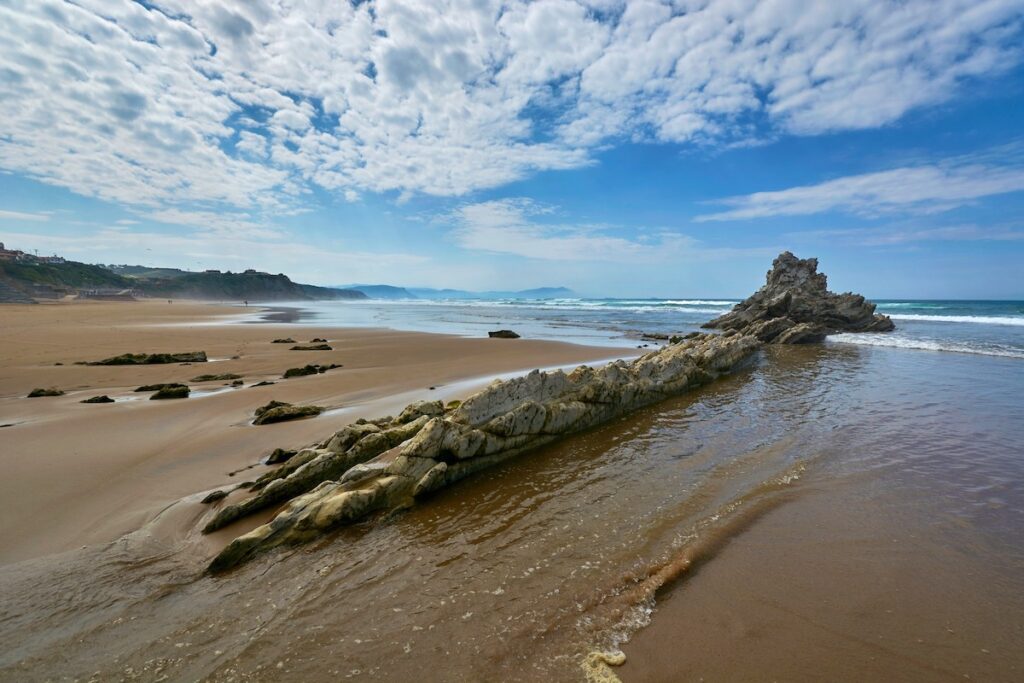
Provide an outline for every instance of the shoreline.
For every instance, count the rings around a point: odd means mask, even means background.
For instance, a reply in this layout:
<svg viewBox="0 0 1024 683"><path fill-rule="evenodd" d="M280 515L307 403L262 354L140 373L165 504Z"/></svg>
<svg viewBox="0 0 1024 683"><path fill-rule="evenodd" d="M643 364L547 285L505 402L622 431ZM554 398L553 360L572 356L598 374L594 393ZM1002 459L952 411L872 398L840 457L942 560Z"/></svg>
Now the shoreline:
<svg viewBox="0 0 1024 683"><path fill-rule="evenodd" d="M496 340L371 328L344 329L306 324L236 324L223 321L237 314L237 307L191 302L64 302L42 306L11 306L4 309L7 323L0 338L0 424L12 424L3 429L6 476L0 484L0 565L114 540L145 525L171 502L214 485L232 485L242 480L227 473L248 470L277 446L293 448L323 438L359 417L377 418L388 405L398 410L411 400L464 397L496 377L523 373L538 367L571 366L633 355L628 349L594 347L542 340ZM176 352L204 349L215 363L144 366L85 366L73 364L129 352ZM326 406L328 411L316 418L259 427L249 425L253 410L271 399ZM152 402L132 390L139 385L181 380L202 391L185 400ZM333 352L292 352L288 344L271 344L272 330L285 330L299 342L318 337L329 338ZM280 380L283 370L309 363L340 363L344 366L321 375ZM191 383L190 377L210 373L243 374L244 388L221 387L221 382ZM65 396L25 399L31 388L54 386L67 392ZM116 399L113 405L81 405L79 400L104 393ZM251 387L257 381L276 381L273 386ZM267 469L256 464L254 476Z"/></svg>

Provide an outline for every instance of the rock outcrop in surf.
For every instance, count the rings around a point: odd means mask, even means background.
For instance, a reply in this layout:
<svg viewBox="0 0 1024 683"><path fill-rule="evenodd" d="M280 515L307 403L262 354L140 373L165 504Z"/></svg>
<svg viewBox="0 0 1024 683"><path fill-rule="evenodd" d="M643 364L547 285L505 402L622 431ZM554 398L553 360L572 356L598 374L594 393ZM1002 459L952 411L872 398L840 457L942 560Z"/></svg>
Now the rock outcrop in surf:
<svg viewBox="0 0 1024 683"><path fill-rule="evenodd" d="M875 313L875 305L860 295L851 293L836 294L828 291L826 275L817 272L818 262L815 258L799 259L787 250L774 260L765 285L750 297L738 304L728 313L704 324L704 328L735 330L757 337L762 342L776 344L814 343L823 341L827 334L838 332L882 332L894 330L895 326L888 316Z"/></svg>
<svg viewBox="0 0 1024 683"><path fill-rule="evenodd" d="M439 401L413 403L395 419L351 424L315 448L303 450L256 485L265 487L255 497L222 509L203 531L211 532L247 514L290 500L272 521L234 540L209 565L212 572L227 570L270 548L304 542L377 511L401 508L472 473L574 433L596 426L623 414L690 390L734 369L754 354L760 343L748 334L701 334L647 354L631 362L617 361L597 369L582 365L569 373L534 371L519 378L496 382L448 412Z"/></svg>

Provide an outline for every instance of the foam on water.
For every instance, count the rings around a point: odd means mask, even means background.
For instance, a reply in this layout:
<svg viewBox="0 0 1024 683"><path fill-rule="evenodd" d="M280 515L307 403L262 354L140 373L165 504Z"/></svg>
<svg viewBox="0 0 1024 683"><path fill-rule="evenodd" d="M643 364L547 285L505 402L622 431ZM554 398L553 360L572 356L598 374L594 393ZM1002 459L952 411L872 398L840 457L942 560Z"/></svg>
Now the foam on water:
<svg viewBox="0 0 1024 683"><path fill-rule="evenodd" d="M1024 317L1000 316L980 316L946 315L904 314L892 314L891 317L895 320L910 320L936 322L1016 326L1024 326Z"/></svg>
<svg viewBox="0 0 1024 683"><path fill-rule="evenodd" d="M897 334L842 333L828 336L828 341L859 345L876 346L928 351L962 353L1024 359L1024 350L1000 345L984 345L980 343L945 341L939 341L923 338L911 338Z"/></svg>

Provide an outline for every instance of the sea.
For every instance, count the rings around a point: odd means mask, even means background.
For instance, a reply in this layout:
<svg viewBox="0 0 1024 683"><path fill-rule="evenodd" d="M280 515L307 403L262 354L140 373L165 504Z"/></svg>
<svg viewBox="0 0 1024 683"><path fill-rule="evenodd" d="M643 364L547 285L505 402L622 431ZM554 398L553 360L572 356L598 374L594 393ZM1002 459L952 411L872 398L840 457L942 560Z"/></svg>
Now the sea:
<svg viewBox="0 0 1024 683"><path fill-rule="evenodd" d="M699 329L701 324L730 310L739 300L726 299L596 299L575 298L539 300L373 300L362 302L305 302L287 307L291 321L338 327L372 327L484 337L489 330L509 328L525 337L604 346L636 346L644 335L684 334ZM920 350L1024 358L1024 301L906 300L879 300L876 311L891 316L898 327L895 332L881 334L840 334L829 337L829 343L867 345ZM245 316L243 320L281 316L280 309L264 315Z"/></svg>
<svg viewBox="0 0 1024 683"><path fill-rule="evenodd" d="M708 385L478 473L401 512L344 529L305 546L271 552L221 577L203 575L206 556L126 538L116 543L0 568L0 680L285 681L624 681L628 683L695 681L1022 681L1024 669L1024 301L879 301L877 310L892 316L898 329L888 334L836 335L823 345L765 347L751 364ZM478 336L500 327L527 337L617 346L625 357L643 351L644 335L684 333L733 306L732 299L680 299L307 303L248 313L241 321L264 317L324 327L366 326Z"/></svg>

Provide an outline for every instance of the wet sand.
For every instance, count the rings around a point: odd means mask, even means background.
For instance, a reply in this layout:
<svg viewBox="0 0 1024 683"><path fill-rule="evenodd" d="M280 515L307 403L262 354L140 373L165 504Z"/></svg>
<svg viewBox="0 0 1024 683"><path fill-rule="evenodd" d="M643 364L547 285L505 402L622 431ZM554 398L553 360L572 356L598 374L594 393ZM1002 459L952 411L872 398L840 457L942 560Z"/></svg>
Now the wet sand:
<svg viewBox="0 0 1024 683"><path fill-rule="evenodd" d="M1019 415L1024 366L1013 359L934 354L896 349L828 345L766 349L756 364L695 391L485 470L398 513L341 529L315 542L266 554L220 577L201 573L209 556L195 530L206 508L191 498L154 517L143 530L111 543L0 566L0 681L89 680L318 681L582 681L587 653L623 649L627 662L611 671L625 681L1020 680L1024 661L1024 431ZM122 485L152 496L166 470L176 480L186 463L228 481L220 450L191 459L175 442L206 438L187 431L163 437L180 457L165 461L156 453L147 484ZM354 358L361 343L387 344L388 332L326 333L351 340ZM274 329L243 325L258 332L242 359L260 356ZM242 426L227 428L222 447L233 445L232 433L278 434ZM396 395L385 393L361 407L376 414ZM288 441L250 443L261 454ZM311 438L322 436L320 418L293 427L314 427ZM420 386L405 395L439 395Z"/></svg>
<svg viewBox="0 0 1024 683"><path fill-rule="evenodd" d="M170 503L195 492L254 478L266 468L249 468L277 447L298 447L320 439L359 417L375 417L396 411L413 400L443 397L470 390L466 380L505 372L592 361L623 354L623 349L603 349L540 341L475 339L369 329L343 330L307 326L216 324L248 312L238 307L162 302L74 302L28 306L4 306L0 311L0 425L0 460L4 473L0 481L0 564L110 541L139 528ZM146 366L85 366L73 364L131 352L177 352L203 350L213 362ZM315 419L257 427L249 424L254 409L272 399L334 408ZM194 391L186 400L148 401L149 393L134 393L136 386L166 382L187 382ZM281 380L284 370L309 363L341 363L344 367L319 375ZM291 337L301 343L317 337L329 339L333 351L315 352L290 351L291 344L270 344L275 337ZM226 373L243 375L245 388L229 388L222 382L189 383L193 376ZM61 397L24 398L35 387L56 387L68 393ZM79 401L103 393L119 401L112 404L83 404ZM272 386L250 387L261 380L277 382Z"/></svg>

